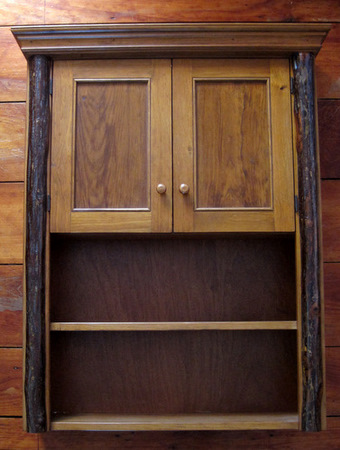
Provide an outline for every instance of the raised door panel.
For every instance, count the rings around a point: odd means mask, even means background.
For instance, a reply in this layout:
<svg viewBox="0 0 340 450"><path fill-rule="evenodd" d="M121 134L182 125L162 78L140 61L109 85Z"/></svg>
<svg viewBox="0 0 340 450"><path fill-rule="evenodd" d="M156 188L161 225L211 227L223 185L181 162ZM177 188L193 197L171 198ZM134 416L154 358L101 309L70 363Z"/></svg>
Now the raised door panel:
<svg viewBox="0 0 340 450"><path fill-rule="evenodd" d="M289 63L285 60L174 60L174 119L174 221L175 231L293 231L294 227L292 150L289 81ZM183 183L190 188L186 194L181 193L179 188Z"/></svg>
<svg viewBox="0 0 340 450"><path fill-rule="evenodd" d="M61 61L55 63L54 76L51 187L51 232L169 232L172 226L171 171L171 69L169 60L138 60L132 61L123 60L119 61ZM165 184L166 193L160 194L156 191L157 184Z"/></svg>

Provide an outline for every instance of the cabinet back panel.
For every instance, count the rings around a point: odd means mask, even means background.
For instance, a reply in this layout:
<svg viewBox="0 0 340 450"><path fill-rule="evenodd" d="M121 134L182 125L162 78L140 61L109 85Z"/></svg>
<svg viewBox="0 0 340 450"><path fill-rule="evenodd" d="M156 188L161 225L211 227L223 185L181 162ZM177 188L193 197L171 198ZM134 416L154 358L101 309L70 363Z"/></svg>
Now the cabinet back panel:
<svg viewBox="0 0 340 450"><path fill-rule="evenodd" d="M217 321L296 320L294 250L293 238L250 238L144 239L77 238L60 235L52 235L51 250L51 321L105 322L162 321Z"/></svg>
<svg viewBox="0 0 340 450"><path fill-rule="evenodd" d="M149 167L149 122L148 118L149 108L149 86L147 81L119 80L108 82L90 82L78 81L76 95L76 127L74 189L74 208L150 208L149 189L150 182Z"/></svg>
<svg viewBox="0 0 340 450"><path fill-rule="evenodd" d="M52 413L64 413L161 414L200 413L250 413L293 412L297 410L296 349L296 333L292 331L188 331L184 332L58 332L52 334L51 347L51 395Z"/></svg>

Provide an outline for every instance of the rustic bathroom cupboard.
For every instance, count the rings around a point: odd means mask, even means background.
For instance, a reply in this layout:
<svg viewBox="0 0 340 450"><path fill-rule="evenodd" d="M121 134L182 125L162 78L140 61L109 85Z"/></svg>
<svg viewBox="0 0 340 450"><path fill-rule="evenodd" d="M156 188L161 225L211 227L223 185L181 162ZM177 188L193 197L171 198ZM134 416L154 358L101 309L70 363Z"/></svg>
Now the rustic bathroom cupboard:
<svg viewBox="0 0 340 450"><path fill-rule="evenodd" d="M317 141L314 96L313 60L329 28L323 25L243 24L141 24L125 25L19 27L12 29L29 63L28 154L27 161L25 275L26 319L25 405L27 431L64 430L105 430L322 429L324 421L322 337L322 283L320 256Z"/></svg>

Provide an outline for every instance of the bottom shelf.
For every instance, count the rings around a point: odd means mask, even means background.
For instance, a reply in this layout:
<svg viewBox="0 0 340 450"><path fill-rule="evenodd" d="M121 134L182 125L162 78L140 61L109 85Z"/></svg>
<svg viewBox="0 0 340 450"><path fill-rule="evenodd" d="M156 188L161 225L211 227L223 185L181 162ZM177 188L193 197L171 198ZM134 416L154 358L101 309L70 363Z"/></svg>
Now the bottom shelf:
<svg viewBox="0 0 340 450"><path fill-rule="evenodd" d="M79 430L102 431L152 431L159 430L163 431L186 430L252 430L299 429L298 415L293 413L289 414L277 414L190 414L168 415L122 415L100 414L80 414L60 416L55 417L51 423L51 430Z"/></svg>

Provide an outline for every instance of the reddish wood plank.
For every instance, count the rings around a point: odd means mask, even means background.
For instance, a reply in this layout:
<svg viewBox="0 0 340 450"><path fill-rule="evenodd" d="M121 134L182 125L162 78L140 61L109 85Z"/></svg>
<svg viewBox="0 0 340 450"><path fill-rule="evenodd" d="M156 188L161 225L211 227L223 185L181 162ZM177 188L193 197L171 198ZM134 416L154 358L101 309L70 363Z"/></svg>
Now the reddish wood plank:
<svg viewBox="0 0 340 450"><path fill-rule="evenodd" d="M9 28L6 27L0 28L0 40L1 44L0 49L0 102L13 101L26 101L26 75L27 77L26 61Z"/></svg>
<svg viewBox="0 0 340 450"><path fill-rule="evenodd" d="M339 390L340 382L340 347L327 347L326 350L326 379L327 411L327 415L340 415L340 388Z"/></svg>
<svg viewBox="0 0 340 450"><path fill-rule="evenodd" d="M44 18L44 0L16 0L14 3L13 0L1 0L0 19L0 25L25 24L43 24Z"/></svg>
<svg viewBox="0 0 340 450"><path fill-rule="evenodd" d="M230 432L150 432L138 433L126 432L122 433L100 432L51 432L39 435L39 450L65 449L80 450L122 449L147 450L174 449L183 450L196 449L194 450L258 449L327 450L338 449L340 440L340 418L332 418L329 423L329 430L317 433L307 433L290 431Z"/></svg>
<svg viewBox="0 0 340 450"><path fill-rule="evenodd" d="M316 68L317 94L318 98L340 98L340 24L333 24L333 27L323 44L322 48L316 59Z"/></svg>
<svg viewBox="0 0 340 450"><path fill-rule="evenodd" d="M323 256L325 262L340 262L340 180L324 180L321 184L322 200L323 230L323 247L324 251Z"/></svg>
<svg viewBox="0 0 340 450"><path fill-rule="evenodd" d="M0 418L0 450L15 450L19 449L30 450L34 450L38 449L38 436L35 434L30 434L23 431L23 424L21 418Z"/></svg>
<svg viewBox="0 0 340 450"><path fill-rule="evenodd" d="M6 266L0 266L0 346L10 347L21 346L22 344L22 298L23 266Z"/></svg>
<svg viewBox="0 0 340 450"><path fill-rule="evenodd" d="M1 183L0 186L0 248L0 263L10 264L13 263L23 263L23 213L24 191L24 187L23 183Z"/></svg>
<svg viewBox="0 0 340 450"><path fill-rule="evenodd" d="M340 430L340 417L328 417L327 420L327 430Z"/></svg>
<svg viewBox="0 0 340 450"><path fill-rule="evenodd" d="M220 0L199 0L188 2L181 0L170 0L166 2L159 0L131 0L127 2L122 0L74 0L66 2L62 0L46 0L46 23L50 24L65 23L85 23L89 22L98 23L123 22L221 22L226 21L247 22L292 21L307 21L323 22L340 20L340 6L338 0L328 0L323 2L312 0L293 2L289 0L264 1L258 0L233 0L221 2Z"/></svg>
<svg viewBox="0 0 340 450"><path fill-rule="evenodd" d="M340 263L333 264L327 263L324 266L324 280L325 302L325 338L327 346L340 346L340 270Z"/></svg>
<svg viewBox="0 0 340 450"><path fill-rule="evenodd" d="M318 100L319 141L320 145L320 154L321 176L323 178L340 178L340 150L339 152L340 144L340 99L338 100Z"/></svg>
<svg viewBox="0 0 340 450"><path fill-rule="evenodd" d="M25 103L5 103L0 105L0 181L24 181L24 163L25 141L25 127L26 107Z"/></svg>
<svg viewBox="0 0 340 450"><path fill-rule="evenodd" d="M23 365L22 360L22 349L6 348L0 348L0 416L22 416L22 369Z"/></svg>

